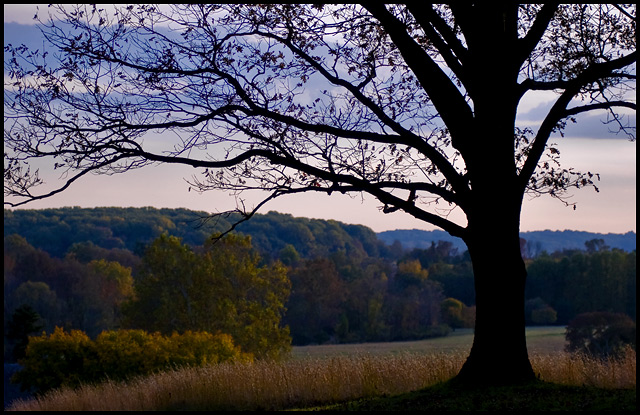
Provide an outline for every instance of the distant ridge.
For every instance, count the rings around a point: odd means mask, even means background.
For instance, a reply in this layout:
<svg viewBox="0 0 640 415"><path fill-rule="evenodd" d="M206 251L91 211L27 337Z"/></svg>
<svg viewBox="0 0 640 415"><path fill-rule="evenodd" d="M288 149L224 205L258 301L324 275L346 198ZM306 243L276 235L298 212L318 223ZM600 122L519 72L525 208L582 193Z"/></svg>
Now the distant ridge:
<svg viewBox="0 0 640 415"><path fill-rule="evenodd" d="M185 209L100 207L96 208L83 208L68 207L30 210L4 210L4 236L19 234L35 247L42 249L57 257L63 256L74 243L89 241L103 248L125 248L135 252L164 232L183 238L183 242L192 245L200 245L215 232L222 232L230 229L232 223L241 217L223 217L207 222L202 221L210 215L206 212ZM441 230L426 231L417 229L388 231L376 233L367 226L347 224L333 220L308 219L271 211L265 214L256 214L250 221L240 224L237 230L253 237L254 246L260 250L275 255L290 243L304 257L320 251L330 253L342 249L364 250L369 256L377 256L397 239L405 249L426 249L439 241L450 241L460 254L468 249L461 239L453 237ZM636 249L636 232L628 232L624 234L605 234L580 231L546 231L521 232L521 237L527 241L526 252L532 257L544 251L551 252L573 249L585 249L585 241L602 238L607 246L629 252ZM492 235L487 235L487 240L490 244Z"/></svg>
<svg viewBox="0 0 640 415"><path fill-rule="evenodd" d="M545 230L541 231L522 232L520 237L527 241L528 247L538 253L543 251L552 252L574 249L585 249L585 242L594 239L603 239L606 245L612 248L617 248L629 252L636 249L636 233L631 231L624 234L607 233L607 234L568 230L558 231ZM416 248L425 249L430 247L432 242L443 241L448 241L453 243L460 254L468 248L460 238L450 236L448 233L439 230L427 231L415 229L410 230L396 230L377 233L378 238L390 246L397 239L404 248Z"/></svg>
<svg viewBox="0 0 640 415"><path fill-rule="evenodd" d="M540 243L542 249L551 252L560 251L564 249L585 249L585 242L594 239L600 239L604 240L605 244L611 248L617 248L625 251L630 252L636 249L636 233L630 231L626 233L622 234L607 233L607 234L568 230L562 231L554 231L547 230L543 231L534 231L521 233L521 237L527 241L527 244L533 244Z"/></svg>

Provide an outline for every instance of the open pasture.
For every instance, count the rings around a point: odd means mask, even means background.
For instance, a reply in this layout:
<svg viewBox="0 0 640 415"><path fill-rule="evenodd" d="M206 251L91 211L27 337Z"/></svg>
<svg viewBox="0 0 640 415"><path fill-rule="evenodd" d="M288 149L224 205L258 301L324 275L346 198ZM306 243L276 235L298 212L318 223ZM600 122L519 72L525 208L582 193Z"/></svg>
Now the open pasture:
<svg viewBox="0 0 640 415"><path fill-rule="evenodd" d="M292 354L293 359L310 358L318 358L367 354L374 356L385 355L394 355L408 353L426 354L443 353L468 354L473 341L473 329L458 329L445 337L436 338L414 341L371 343L302 346L293 347ZM565 344L565 326L536 326L538 327L526 327L527 343L530 354L542 354L562 352Z"/></svg>

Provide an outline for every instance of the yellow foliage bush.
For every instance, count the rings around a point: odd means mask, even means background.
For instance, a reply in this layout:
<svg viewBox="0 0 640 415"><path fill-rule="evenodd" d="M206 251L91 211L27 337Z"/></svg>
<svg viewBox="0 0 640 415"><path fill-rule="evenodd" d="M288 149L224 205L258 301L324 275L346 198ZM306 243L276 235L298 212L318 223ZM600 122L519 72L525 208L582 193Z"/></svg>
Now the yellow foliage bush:
<svg viewBox="0 0 640 415"><path fill-rule="evenodd" d="M112 379L122 379L139 374L146 374L168 365L169 361L169 339L157 333L148 333L142 330L120 330L116 331L103 331L94 341L93 346L96 356L94 363L97 378L108 377Z"/></svg>
<svg viewBox="0 0 640 415"><path fill-rule="evenodd" d="M234 361L249 362L253 360L253 356L248 353L243 353L240 348L234 345L232 336L223 333L213 334L206 332L197 332L187 331L182 334L173 333L168 339L170 365L175 366L203 366L209 364L213 364L230 361Z"/></svg>
<svg viewBox="0 0 640 415"><path fill-rule="evenodd" d="M129 379L136 376L147 375L164 369L189 366L201 366L231 361L250 362L253 358L252 354L244 353L234 344L231 336L223 333L214 334L188 331L182 334L174 333L170 336L164 336L159 333L148 333L142 330L130 330L104 331L93 341L83 332L76 330L66 332L60 328L56 328L54 333L30 338L25 358L20 361L24 368L15 374L12 381L21 384L22 389L40 393L63 386L74 388L84 383L95 383L105 379L118 380Z"/></svg>
<svg viewBox="0 0 640 415"><path fill-rule="evenodd" d="M64 385L75 387L85 380L88 372L86 366L93 358L90 354L92 341L83 331L73 330L68 333L61 328L56 327L53 333L47 336L44 332L41 336L30 337L26 350L25 358L20 361L24 368L13 376L12 382L21 384L22 389L27 390L31 389L37 392L41 392Z"/></svg>

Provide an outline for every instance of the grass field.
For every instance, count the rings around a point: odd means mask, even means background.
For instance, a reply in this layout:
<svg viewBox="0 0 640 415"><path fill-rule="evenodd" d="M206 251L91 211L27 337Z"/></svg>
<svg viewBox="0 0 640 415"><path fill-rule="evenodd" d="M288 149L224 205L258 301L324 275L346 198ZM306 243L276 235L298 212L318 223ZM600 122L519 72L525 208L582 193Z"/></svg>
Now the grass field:
<svg viewBox="0 0 640 415"><path fill-rule="evenodd" d="M459 329L444 337L415 341L353 344L321 345L293 347L292 354L293 359L310 358L318 358L340 356L347 356L364 353L375 356L384 355L392 355L404 353L418 353L422 354L441 353L469 353L473 340L473 329ZM529 352L538 354L563 352L565 344L565 328L558 326L542 326L540 327L527 327L526 333Z"/></svg>
<svg viewBox="0 0 640 415"><path fill-rule="evenodd" d="M526 330L532 363L542 382L525 389L461 391L447 382L460 370L474 338L470 330L460 330L445 338L409 342L295 347L290 359L280 362L260 362L214 365L209 367L176 369L124 383L108 382L97 385L87 385L75 390L65 389L54 391L36 400L16 402L9 410L66 410L89 411L114 410L278 410L321 406L325 410L467 410L460 408L499 409L511 408L543 410L635 409L636 365L635 351L630 350L626 358L619 362L601 362L564 353L564 327L540 327Z"/></svg>

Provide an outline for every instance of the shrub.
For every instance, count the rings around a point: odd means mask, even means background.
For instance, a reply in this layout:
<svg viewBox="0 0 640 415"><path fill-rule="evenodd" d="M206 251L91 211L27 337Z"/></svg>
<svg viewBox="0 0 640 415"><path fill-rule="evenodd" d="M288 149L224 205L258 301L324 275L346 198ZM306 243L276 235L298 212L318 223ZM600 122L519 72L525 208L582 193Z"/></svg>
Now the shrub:
<svg viewBox="0 0 640 415"><path fill-rule="evenodd" d="M168 337L139 330L104 331L93 341L83 332L74 329L68 333L57 327L53 334L31 337L26 350L26 357L20 361L24 368L15 374L11 381L21 384L22 390L30 390L38 394L63 386L75 388L83 383L94 383L107 379L124 380L141 375L146 375L169 368L188 366L201 366L229 361L252 361L252 355L240 351L229 335L187 331L183 334L175 333Z"/></svg>
<svg viewBox="0 0 640 415"><path fill-rule="evenodd" d="M136 375L148 374L167 366L169 362L169 339L157 333L148 333L142 330L119 330L117 331L104 331L98 336L93 344L96 358L92 363L93 369L96 373L95 378L99 379L107 377L118 380L126 379Z"/></svg>
<svg viewBox="0 0 640 415"><path fill-rule="evenodd" d="M531 313L531 320L533 324L538 325L547 325L555 323L557 320L557 313L551 306L546 306L546 307L534 310Z"/></svg>
<svg viewBox="0 0 640 415"><path fill-rule="evenodd" d="M36 337L30 337L25 353L25 357L19 361L24 368L16 373L12 378L12 382L21 384L21 389L33 391L39 393L65 385L66 386L76 387L83 381L87 380L88 371L84 364L93 360L90 339L84 332L76 330L66 333L62 328L56 327L53 333L48 336L44 333Z"/></svg>
<svg viewBox="0 0 640 415"><path fill-rule="evenodd" d="M527 325L547 325L555 323L557 320L557 312L540 297L536 297L525 302L525 320Z"/></svg>
<svg viewBox="0 0 640 415"><path fill-rule="evenodd" d="M605 312L591 312L577 315L567 326L566 337L568 344L565 349L570 352L580 352L600 358L617 357L624 353L625 348L631 346L635 351L636 343L636 326L632 319L625 314Z"/></svg>
<svg viewBox="0 0 640 415"><path fill-rule="evenodd" d="M201 366L229 361L242 361L246 362L252 360L252 355L241 351L239 347L235 346L231 335L219 333L215 335L207 332L197 332L187 331L182 334L173 333L169 340L170 351L169 356L171 366Z"/></svg>

